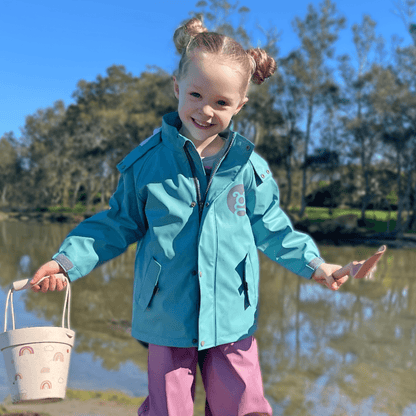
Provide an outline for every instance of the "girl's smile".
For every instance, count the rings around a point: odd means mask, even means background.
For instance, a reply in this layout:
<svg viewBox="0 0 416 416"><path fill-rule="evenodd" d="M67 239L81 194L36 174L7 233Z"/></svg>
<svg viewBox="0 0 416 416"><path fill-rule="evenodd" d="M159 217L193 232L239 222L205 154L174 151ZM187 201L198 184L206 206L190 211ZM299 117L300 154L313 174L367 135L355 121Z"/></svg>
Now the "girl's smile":
<svg viewBox="0 0 416 416"><path fill-rule="evenodd" d="M178 106L178 113L183 125L179 132L192 141L200 154L206 156L216 153L224 143L217 135L229 126L232 116L238 113L248 99L245 95L245 80L235 63L220 61L212 54L204 54L196 50L188 64L186 72L180 79L174 78L174 92L179 101Z"/></svg>
<svg viewBox="0 0 416 416"><path fill-rule="evenodd" d="M198 122L198 121L192 118L192 120L198 129L199 128L200 128L204 130L211 127L212 126L214 125L210 123L208 123Z"/></svg>

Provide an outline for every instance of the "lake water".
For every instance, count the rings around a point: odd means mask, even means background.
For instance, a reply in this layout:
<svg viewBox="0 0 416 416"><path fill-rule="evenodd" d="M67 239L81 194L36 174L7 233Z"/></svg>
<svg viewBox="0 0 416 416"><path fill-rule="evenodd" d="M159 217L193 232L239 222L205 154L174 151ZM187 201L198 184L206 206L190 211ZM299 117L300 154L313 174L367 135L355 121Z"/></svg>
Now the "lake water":
<svg viewBox="0 0 416 416"><path fill-rule="evenodd" d="M416 414L416 361L415 356L416 334L416 256L414 250L389 249L379 263L375 278L371 280L350 280L336 293L312 281L299 278L262 256L261 273L259 328L257 332L265 391L276 415L397 415L408 416ZM103 390L110 389L123 391L133 396L147 395L147 350L129 336L133 280L134 250L129 250L120 257L106 264L72 285L71 327L76 333L76 343L72 354L68 387L75 389ZM41 225L33 223L1 222L0 230L0 324L3 329L5 299L9 286L13 281L29 277L55 252L72 226L59 224ZM16 327L58 325L62 314L63 293L38 294L29 291L15 294ZM337 247L320 245L322 256L329 262L344 265L353 260L362 260L375 252L378 247ZM0 402L9 394L3 358L0 358ZM203 401L200 382L197 387L197 401Z"/></svg>

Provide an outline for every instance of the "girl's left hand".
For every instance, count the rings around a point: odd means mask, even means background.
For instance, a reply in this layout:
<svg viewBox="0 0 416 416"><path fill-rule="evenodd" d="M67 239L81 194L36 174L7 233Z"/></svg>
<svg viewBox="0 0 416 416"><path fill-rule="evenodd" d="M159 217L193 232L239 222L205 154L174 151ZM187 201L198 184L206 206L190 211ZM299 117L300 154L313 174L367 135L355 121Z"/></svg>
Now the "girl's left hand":
<svg viewBox="0 0 416 416"><path fill-rule="evenodd" d="M325 285L332 290L337 290L348 280L349 276L349 269L338 265L323 263L315 271L312 277L317 282Z"/></svg>

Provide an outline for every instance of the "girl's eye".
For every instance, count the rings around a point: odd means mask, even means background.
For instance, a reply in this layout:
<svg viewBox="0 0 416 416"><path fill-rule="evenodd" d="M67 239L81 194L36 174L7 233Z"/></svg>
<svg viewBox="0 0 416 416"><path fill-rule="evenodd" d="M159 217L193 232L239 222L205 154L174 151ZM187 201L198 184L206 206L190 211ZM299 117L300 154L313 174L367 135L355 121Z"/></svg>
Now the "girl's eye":
<svg viewBox="0 0 416 416"><path fill-rule="evenodd" d="M191 93L190 94L190 95L196 98L200 98L201 97L199 93L193 92Z"/></svg>
<svg viewBox="0 0 416 416"><path fill-rule="evenodd" d="M222 100L219 100L218 103L220 106L224 106L228 104L224 101Z"/></svg>

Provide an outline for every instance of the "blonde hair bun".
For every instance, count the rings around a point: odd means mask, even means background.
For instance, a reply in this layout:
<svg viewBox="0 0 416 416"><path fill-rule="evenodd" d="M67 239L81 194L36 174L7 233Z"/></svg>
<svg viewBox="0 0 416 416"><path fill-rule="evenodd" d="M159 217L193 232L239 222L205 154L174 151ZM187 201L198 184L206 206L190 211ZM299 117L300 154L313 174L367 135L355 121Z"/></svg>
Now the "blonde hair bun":
<svg viewBox="0 0 416 416"><path fill-rule="evenodd" d="M192 18L192 19L188 21L184 24L175 30L173 38L174 43L177 50L181 55L185 51L191 39L200 33L207 32L207 28L205 27L200 19L196 18Z"/></svg>
<svg viewBox="0 0 416 416"><path fill-rule="evenodd" d="M254 63L254 70L251 78L252 82L258 85L262 84L266 79L273 75L277 68L277 65L273 57L269 56L265 50L258 48L253 48L246 51L249 56L253 59Z"/></svg>

